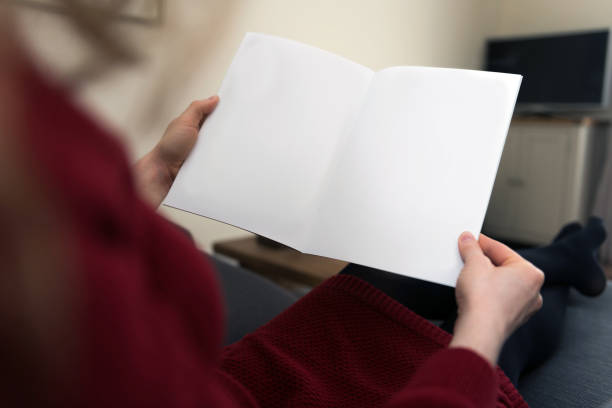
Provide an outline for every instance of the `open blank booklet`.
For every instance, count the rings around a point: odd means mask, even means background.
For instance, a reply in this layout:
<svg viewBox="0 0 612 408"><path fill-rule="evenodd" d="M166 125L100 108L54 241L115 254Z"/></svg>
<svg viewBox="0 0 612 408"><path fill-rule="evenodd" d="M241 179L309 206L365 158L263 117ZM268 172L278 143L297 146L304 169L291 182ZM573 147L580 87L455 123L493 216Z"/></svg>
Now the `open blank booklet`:
<svg viewBox="0 0 612 408"><path fill-rule="evenodd" d="M219 90L220 101L215 111L205 120L198 141L164 201L166 205L225 222L282 243L306 253L335 258L454 287L463 264L456 245L460 233L467 230L478 236L482 225L521 80L519 75L465 70L422 67L394 67L375 72L366 67L320 49L273 36L250 33L245 36Z"/></svg>

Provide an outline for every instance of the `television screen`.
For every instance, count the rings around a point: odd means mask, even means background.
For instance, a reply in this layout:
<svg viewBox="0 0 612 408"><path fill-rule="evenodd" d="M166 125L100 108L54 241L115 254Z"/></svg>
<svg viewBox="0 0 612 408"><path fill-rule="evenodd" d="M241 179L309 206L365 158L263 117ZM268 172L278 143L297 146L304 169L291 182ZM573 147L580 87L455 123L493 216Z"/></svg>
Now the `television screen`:
<svg viewBox="0 0 612 408"><path fill-rule="evenodd" d="M607 101L607 60L609 30L602 30L579 33L500 39L491 39L487 42L486 53L486 70L491 71L521 74L523 79L517 102L517 108L547 108L555 109L564 108L571 109L603 107Z"/></svg>

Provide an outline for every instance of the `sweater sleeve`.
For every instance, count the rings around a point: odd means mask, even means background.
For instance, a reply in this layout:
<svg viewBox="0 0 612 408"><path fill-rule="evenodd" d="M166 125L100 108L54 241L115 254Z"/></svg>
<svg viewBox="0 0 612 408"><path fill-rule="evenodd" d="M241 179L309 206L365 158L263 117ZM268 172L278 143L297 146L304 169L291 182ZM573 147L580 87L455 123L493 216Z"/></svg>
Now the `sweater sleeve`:
<svg viewBox="0 0 612 408"><path fill-rule="evenodd" d="M407 407L523 407L523 400L498 368L494 370L487 361L468 349L448 349L451 335L427 321L364 281L350 276L336 276L320 285L266 325L226 348L223 354L221 366L223 373L239 384L261 406L276 408L292 406L333 406L402 408Z"/></svg>
<svg viewBox="0 0 612 408"><path fill-rule="evenodd" d="M448 348L437 352L428 359L415 373L407 386L398 392L389 403L389 408L418 407L433 407L464 408L495 407L498 386L496 374L488 362L471 350L462 348Z"/></svg>

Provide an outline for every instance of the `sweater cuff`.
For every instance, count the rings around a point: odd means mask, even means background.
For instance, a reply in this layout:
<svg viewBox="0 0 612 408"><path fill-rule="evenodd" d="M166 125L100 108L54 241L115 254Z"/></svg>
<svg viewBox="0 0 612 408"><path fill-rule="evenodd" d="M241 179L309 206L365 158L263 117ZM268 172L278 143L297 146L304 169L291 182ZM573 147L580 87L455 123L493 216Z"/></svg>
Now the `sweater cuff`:
<svg viewBox="0 0 612 408"><path fill-rule="evenodd" d="M454 394L457 399L467 402L468 406L481 407L491 407L496 405L498 387L497 376L492 366L486 360L476 353L466 348L448 348L439 351L432 355L416 372L406 387L398 394L395 402L401 402L403 396L407 397L418 390L420 394L427 393L450 396Z"/></svg>

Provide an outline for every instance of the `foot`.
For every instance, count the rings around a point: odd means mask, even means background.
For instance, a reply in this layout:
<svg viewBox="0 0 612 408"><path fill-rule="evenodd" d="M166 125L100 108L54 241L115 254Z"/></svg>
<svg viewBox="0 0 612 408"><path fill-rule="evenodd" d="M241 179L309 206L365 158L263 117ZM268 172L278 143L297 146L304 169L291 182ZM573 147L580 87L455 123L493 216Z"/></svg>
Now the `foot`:
<svg viewBox="0 0 612 408"><path fill-rule="evenodd" d="M572 286L585 296L597 296L605 290L607 280L603 270L597 260L597 250L606 239L606 231L601 218L595 217L590 217L585 227L580 229L580 225L576 223L569 224L563 228L553 246L558 246L567 256L568 269L572 271L570 279Z"/></svg>
<svg viewBox="0 0 612 408"><path fill-rule="evenodd" d="M573 223L569 223L562 227L562 228L557 235L553 240L553 242L556 242L582 229L582 225L578 222L571 222Z"/></svg>

